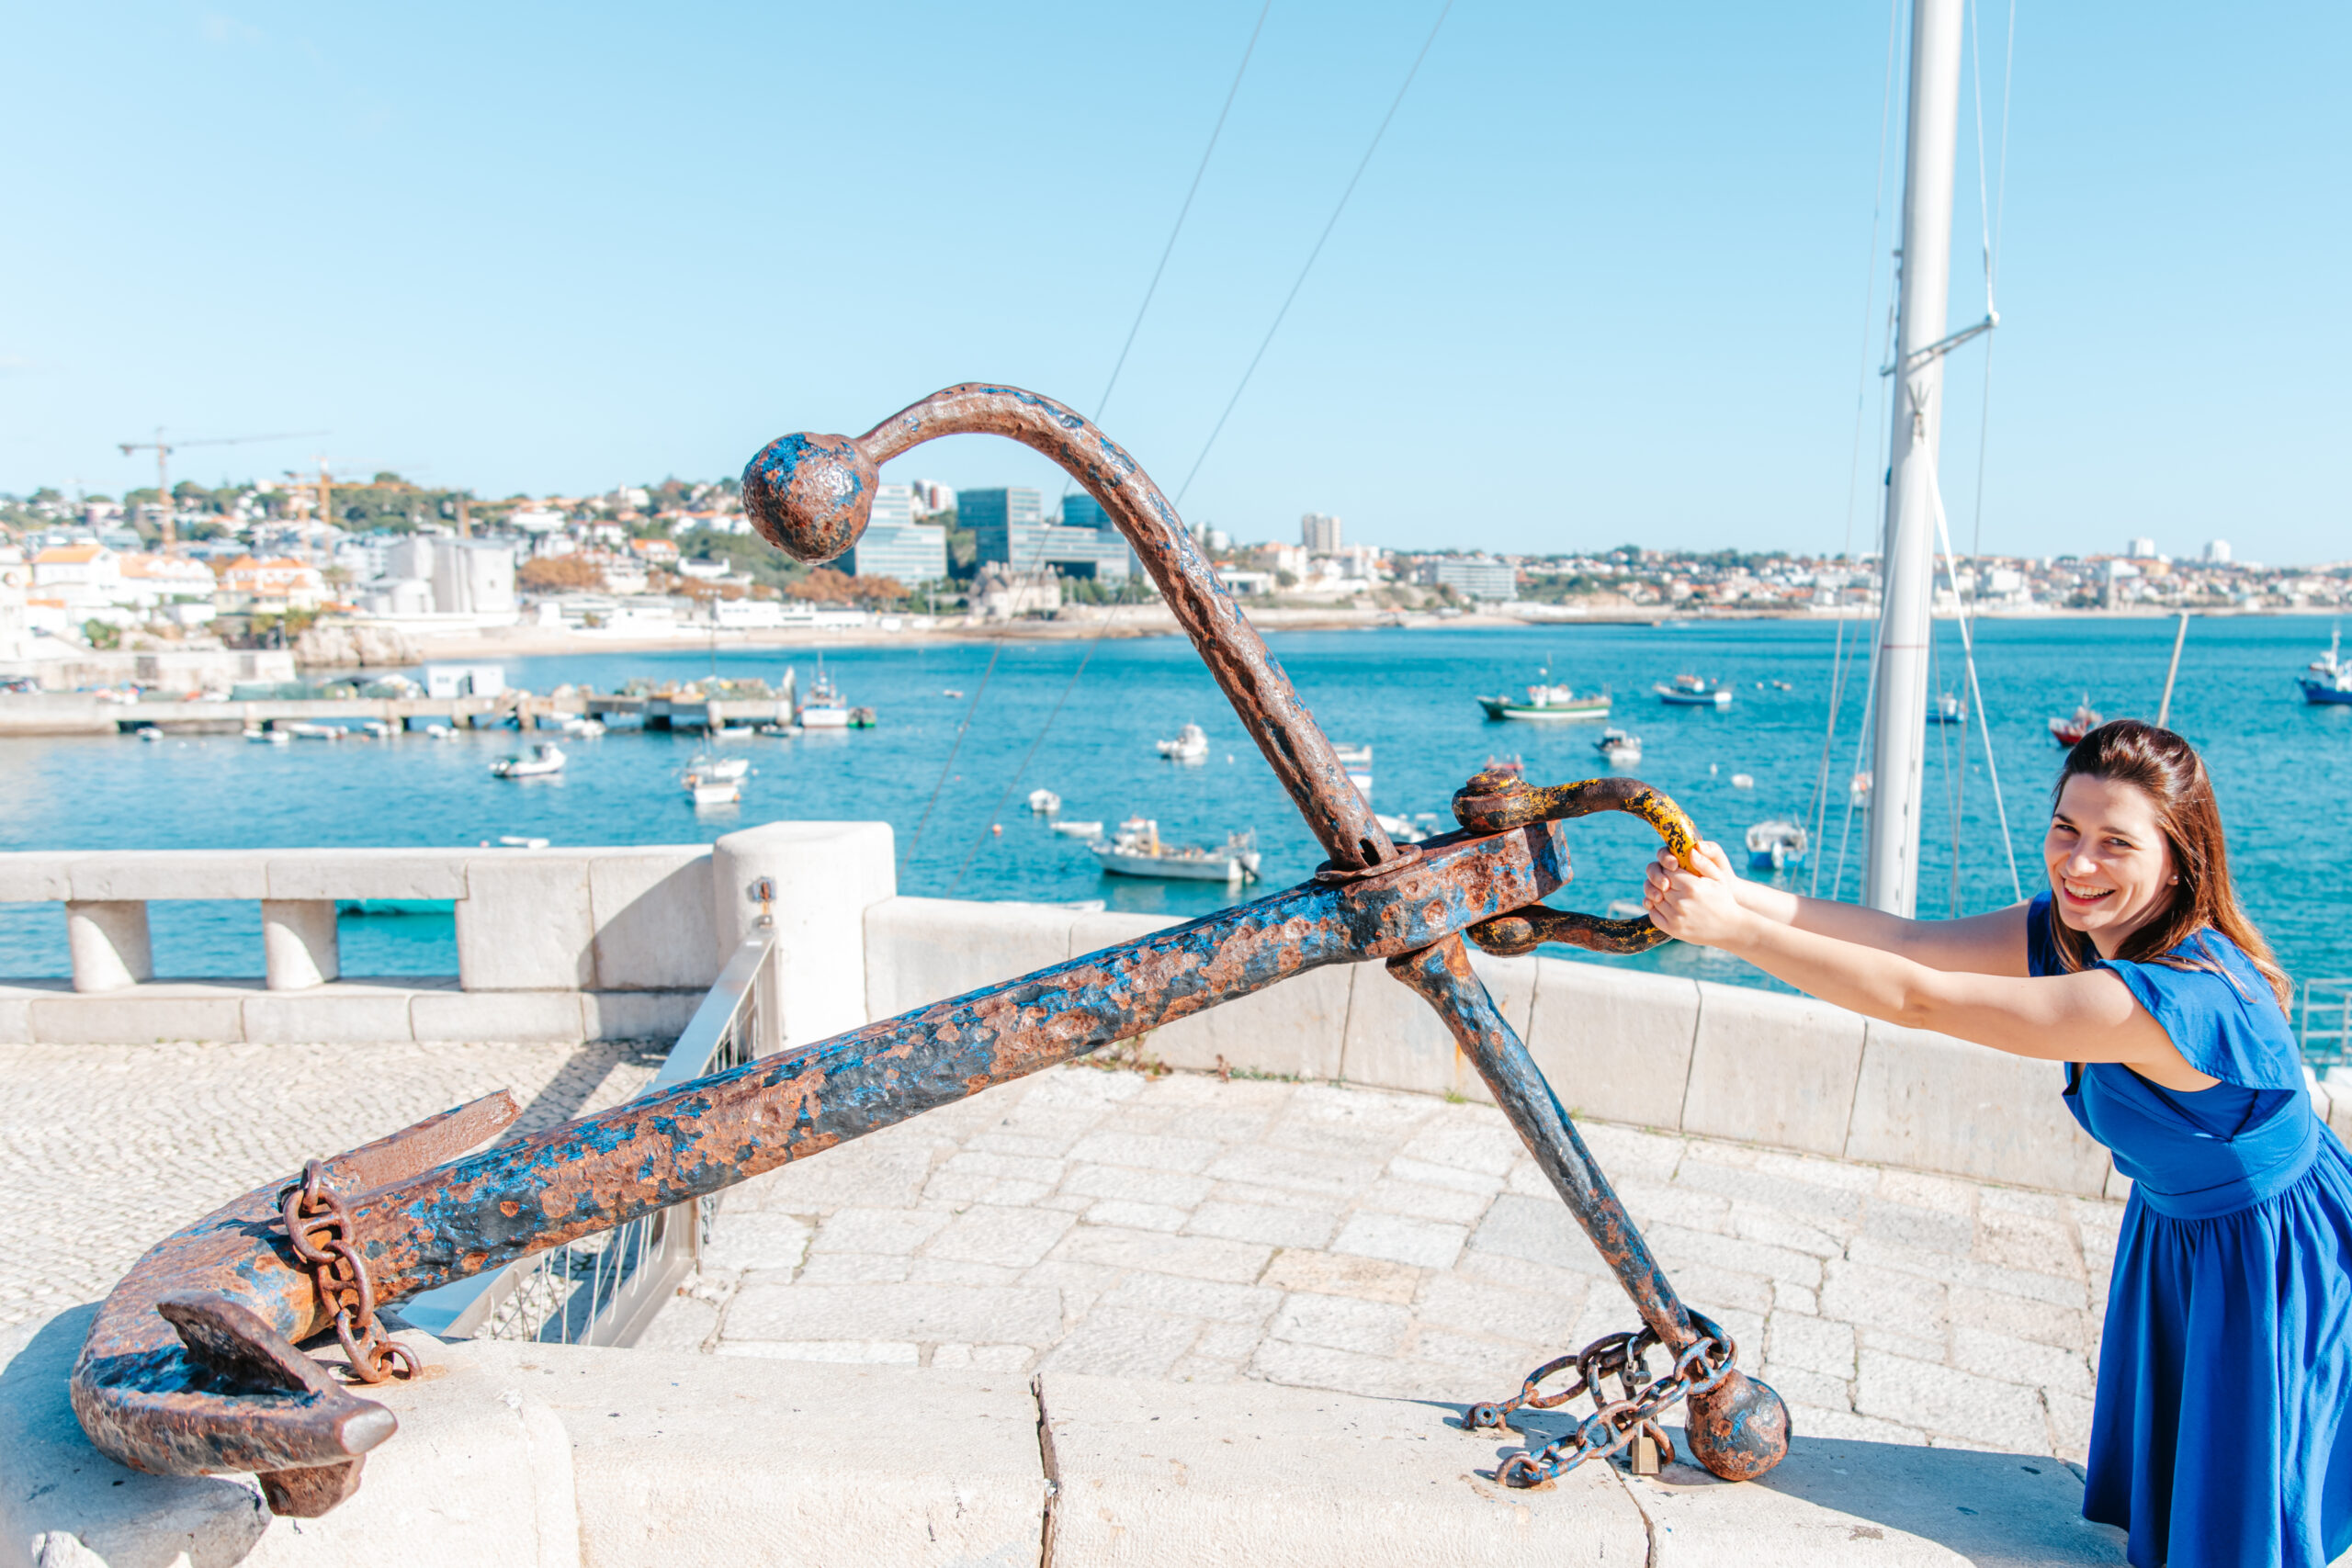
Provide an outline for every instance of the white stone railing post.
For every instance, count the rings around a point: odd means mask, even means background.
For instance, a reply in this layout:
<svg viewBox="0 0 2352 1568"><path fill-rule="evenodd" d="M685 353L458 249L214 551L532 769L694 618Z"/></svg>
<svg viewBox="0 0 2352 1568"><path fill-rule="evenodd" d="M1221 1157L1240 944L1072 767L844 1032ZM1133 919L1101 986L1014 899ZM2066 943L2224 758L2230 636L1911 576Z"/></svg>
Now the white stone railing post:
<svg viewBox="0 0 2352 1568"><path fill-rule="evenodd" d="M266 987L271 990L302 990L340 977L337 906L335 900L289 899L263 899L261 905Z"/></svg>
<svg viewBox="0 0 2352 1568"><path fill-rule="evenodd" d="M68 900L65 904L74 988L84 993L117 990L153 979L153 969L147 903L143 900Z"/></svg>

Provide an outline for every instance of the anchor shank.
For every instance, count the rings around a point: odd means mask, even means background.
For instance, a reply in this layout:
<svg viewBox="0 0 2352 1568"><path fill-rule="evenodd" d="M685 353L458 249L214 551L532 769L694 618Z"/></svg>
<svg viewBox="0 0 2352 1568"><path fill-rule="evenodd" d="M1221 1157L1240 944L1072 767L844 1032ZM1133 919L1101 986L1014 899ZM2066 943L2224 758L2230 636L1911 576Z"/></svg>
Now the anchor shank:
<svg viewBox="0 0 2352 1568"><path fill-rule="evenodd" d="M1442 1017L1522 1140L1625 1291L1646 1325L1677 1351L1698 1337L1683 1304L1530 1055L1472 968L1461 936L1450 935L1426 948L1388 960L1388 971L1430 1003Z"/></svg>

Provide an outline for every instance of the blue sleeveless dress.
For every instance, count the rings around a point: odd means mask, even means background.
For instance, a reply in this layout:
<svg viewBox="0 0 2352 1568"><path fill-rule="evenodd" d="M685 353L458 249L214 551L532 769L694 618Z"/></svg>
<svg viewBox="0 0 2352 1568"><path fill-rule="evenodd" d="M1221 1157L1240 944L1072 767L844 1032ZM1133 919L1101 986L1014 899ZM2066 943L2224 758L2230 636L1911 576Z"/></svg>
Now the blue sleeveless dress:
<svg viewBox="0 0 2352 1568"><path fill-rule="evenodd" d="M2208 931L2166 955L2218 965L2222 973L2124 961L2098 963L2122 979L2190 1065L2221 1082L2197 1093L2164 1090L2120 1064L2069 1065L2066 1105L2134 1184L2121 1227L2106 1314L2086 1473L2085 1517L2129 1530L2128 1560L2138 1568L2324 1567L2352 1544L2352 1160L2313 1112L2290 1024L2267 984L2233 942ZM2036 976L2063 974L2046 893L2029 908L2030 971Z"/></svg>

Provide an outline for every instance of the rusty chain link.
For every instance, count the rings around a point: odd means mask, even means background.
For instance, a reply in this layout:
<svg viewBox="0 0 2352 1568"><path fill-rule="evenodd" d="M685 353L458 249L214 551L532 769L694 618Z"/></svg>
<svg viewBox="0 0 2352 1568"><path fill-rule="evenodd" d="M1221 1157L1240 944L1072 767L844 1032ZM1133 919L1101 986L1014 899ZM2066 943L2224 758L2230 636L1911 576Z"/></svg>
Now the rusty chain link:
<svg viewBox="0 0 2352 1568"><path fill-rule="evenodd" d="M306 1163L302 1179L281 1195L280 1214L292 1251L310 1270L322 1304L333 1313L334 1329L354 1376L369 1384L414 1374L420 1365L409 1348L384 1339L375 1315L373 1287L355 1244L353 1221L339 1197L323 1179L323 1162L314 1158ZM312 1240L313 1233L327 1232L323 1246Z"/></svg>
<svg viewBox="0 0 2352 1568"><path fill-rule="evenodd" d="M1690 1394L1705 1393L1720 1384L1735 1366L1736 1344L1711 1318L1690 1312L1701 1337L1677 1355L1671 1371L1651 1382L1645 1356L1661 1343L1653 1329L1616 1332L1534 1370L1524 1381L1521 1393L1505 1402L1474 1404L1464 1415L1464 1429L1502 1428L1510 1413L1523 1408L1549 1411L1585 1393L1591 1395L1596 1412L1566 1436L1510 1456L1497 1470L1497 1479L1510 1487L1532 1487L1573 1470L1589 1459L1612 1455L1642 1431L1658 1445L1662 1463L1674 1461L1675 1447L1657 1423L1657 1417ZM1541 1382L1573 1366L1577 1381L1556 1394L1542 1393ZM1622 1397L1610 1401L1604 1391L1605 1381L1614 1378Z"/></svg>

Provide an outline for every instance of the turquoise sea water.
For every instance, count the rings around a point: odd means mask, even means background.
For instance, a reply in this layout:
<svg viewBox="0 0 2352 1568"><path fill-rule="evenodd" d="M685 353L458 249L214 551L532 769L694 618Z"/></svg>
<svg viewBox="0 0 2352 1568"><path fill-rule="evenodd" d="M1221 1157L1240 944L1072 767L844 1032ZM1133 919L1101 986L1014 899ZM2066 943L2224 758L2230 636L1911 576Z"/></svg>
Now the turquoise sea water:
<svg viewBox="0 0 2352 1568"><path fill-rule="evenodd" d="M231 736L164 741L85 738L0 741L0 849L470 845L514 833L562 844L700 843L742 826L780 818L885 818L897 829L901 892L977 898L1104 899L1114 908L1191 915L1305 878L1322 857L1185 640L1165 637L1101 641L1074 685L1085 642L841 649L825 660L849 701L878 709L878 729L727 742L754 762L740 807L696 812L676 783L699 738L616 730L595 741L561 740L572 761L560 779L495 782L486 767L523 745L514 731L259 748ZM1605 772L1590 744L1601 726L1490 723L1470 699L1550 678L1617 694L1613 722L1644 737L1639 775L1680 800L1708 834L1734 847L1749 823L1808 811L1821 763L1837 628L1805 620L1482 630L1276 633L1269 644L1331 737L1374 747L1374 803L1383 813L1443 812L1452 791L1492 754L1522 754L1531 781L1557 782ZM2352 707L2307 707L2290 679L2328 641L2325 618L2252 617L2192 622L2172 717L2215 771L2243 898L2298 978L2352 974L2343 864L2352 843ZM2172 640L2170 620L1987 621L1978 627L1980 671L2024 889L2035 890L2047 792L2060 757L2045 725L2086 695L2109 716L2154 716ZM2014 897L1974 727L1961 799L1956 886L1952 801L1957 731L1929 731L1922 915L1982 911ZM1256 890L1103 877L1081 843L1051 834L1023 800L1039 784L1061 794L1068 818L1157 817L1166 839L1208 842L1252 827L1265 853L1265 883ZM260 974L258 912L252 905L155 905L159 975ZM456 967L447 915L346 917L345 974L449 973ZM1656 839L1631 818L1604 818L1575 829L1576 885L1555 902L1593 911L1634 895ZM1855 657L1829 770L1832 805L1815 861L1781 880L1857 894L1860 821L1838 872L1865 670ZM513 658L508 682L544 693L567 681L614 690L631 677L691 679L713 669L707 652ZM69 970L57 906L0 906L0 975L63 976ZM1683 671L1724 679L1738 693L1728 711L1664 708L1649 687ZM1626 963L1718 979L1770 983L1737 962L1675 945ZM814 655L806 650L718 651L718 672L775 679L797 663L805 690ZM1208 731L1213 754L1197 767L1159 761L1151 744L1190 719ZM1957 628L1938 626L1939 686L1962 689ZM967 709L972 722L951 767L942 770Z"/></svg>

